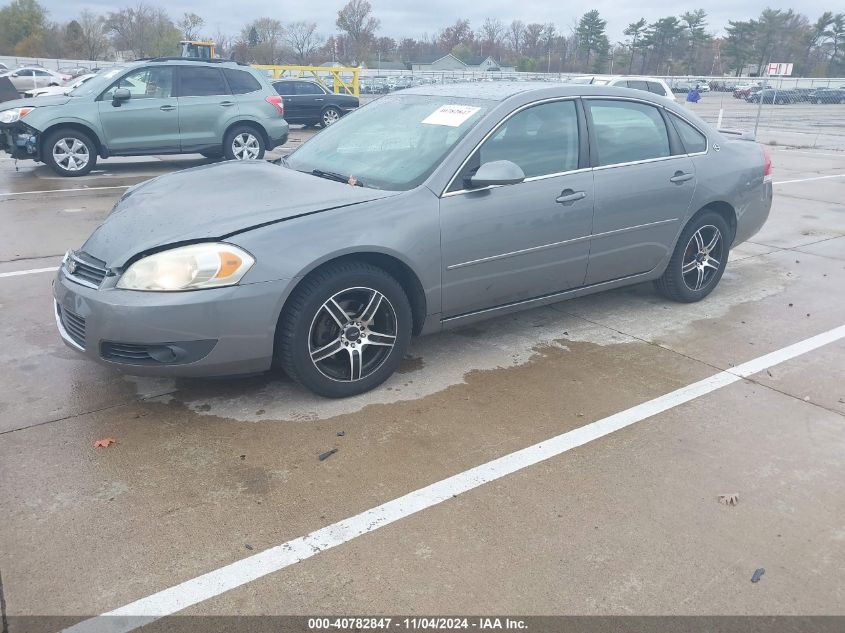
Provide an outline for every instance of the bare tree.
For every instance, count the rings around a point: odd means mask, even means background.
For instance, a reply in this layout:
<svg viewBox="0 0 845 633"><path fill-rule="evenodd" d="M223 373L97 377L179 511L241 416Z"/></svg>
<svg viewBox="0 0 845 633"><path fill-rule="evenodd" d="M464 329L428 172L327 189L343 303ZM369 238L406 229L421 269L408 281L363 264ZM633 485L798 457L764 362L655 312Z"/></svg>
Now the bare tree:
<svg viewBox="0 0 845 633"><path fill-rule="evenodd" d="M498 56L500 53L501 45L503 41L505 33L505 28L499 19L487 17L479 30L480 38L488 51L488 55L493 55Z"/></svg>
<svg viewBox="0 0 845 633"><path fill-rule="evenodd" d="M91 10L86 9L81 12L78 22L81 30L81 35L80 39L85 58L88 60L97 60L103 57L108 48L108 41L106 36L105 21L102 16L94 14Z"/></svg>
<svg viewBox="0 0 845 633"><path fill-rule="evenodd" d="M125 8L109 14L106 20L105 29L112 37L112 44L116 50L130 53L136 58L154 56L171 55L175 53L181 34L163 9L151 7L142 3L134 7Z"/></svg>
<svg viewBox="0 0 845 633"><path fill-rule="evenodd" d="M292 49L297 62L301 64L305 64L312 60L315 54L323 44L324 38L316 32L317 27L316 23L312 22L299 21L289 24L286 29L286 41L289 47Z"/></svg>
<svg viewBox="0 0 845 633"><path fill-rule="evenodd" d="M360 63L366 59L375 33L380 26L380 20L372 16L372 5L366 0L350 0L338 13L336 26L348 36L353 47L353 62Z"/></svg>
<svg viewBox="0 0 845 633"><path fill-rule="evenodd" d="M205 23L205 20L200 16L191 12L186 12L177 24L186 40L195 40L199 39L201 30Z"/></svg>
<svg viewBox="0 0 845 633"><path fill-rule="evenodd" d="M516 55L520 55L522 53L525 28L525 24L520 20L513 20L508 29L507 37L513 50Z"/></svg>
<svg viewBox="0 0 845 633"><path fill-rule="evenodd" d="M276 64L280 63L284 45L285 29L281 22L273 18L262 17L245 26L241 34L241 39L248 44L252 61L261 64Z"/></svg>

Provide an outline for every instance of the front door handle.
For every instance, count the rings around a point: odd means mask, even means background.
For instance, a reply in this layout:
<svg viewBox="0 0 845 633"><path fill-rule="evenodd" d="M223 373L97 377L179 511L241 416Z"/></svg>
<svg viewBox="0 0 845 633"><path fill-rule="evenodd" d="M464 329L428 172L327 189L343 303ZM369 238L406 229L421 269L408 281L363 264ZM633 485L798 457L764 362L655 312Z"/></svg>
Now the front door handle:
<svg viewBox="0 0 845 633"><path fill-rule="evenodd" d="M162 105L159 110L163 111L168 112L176 109L176 106L170 105Z"/></svg>
<svg viewBox="0 0 845 633"><path fill-rule="evenodd" d="M235 105L235 103L230 101L223 101L225 102L220 102L219 106L220 105L224 107L227 107Z"/></svg>
<svg viewBox="0 0 845 633"><path fill-rule="evenodd" d="M314 100L317 102L321 102L324 101L324 98L315 98Z"/></svg>
<svg viewBox="0 0 845 633"><path fill-rule="evenodd" d="M694 178L694 175L689 173L685 173L681 171L676 171L673 177L669 178L670 182L677 183L682 183L690 180Z"/></svg>
<svg viewBox="0 0 845 633"><path fill-rule="evenodd" d="M587 194L583 191L575 191L571 189L566 189L562 191L560 196L556 198L556 203L566 204L570 204L582 199L586 198Z"/></svg>

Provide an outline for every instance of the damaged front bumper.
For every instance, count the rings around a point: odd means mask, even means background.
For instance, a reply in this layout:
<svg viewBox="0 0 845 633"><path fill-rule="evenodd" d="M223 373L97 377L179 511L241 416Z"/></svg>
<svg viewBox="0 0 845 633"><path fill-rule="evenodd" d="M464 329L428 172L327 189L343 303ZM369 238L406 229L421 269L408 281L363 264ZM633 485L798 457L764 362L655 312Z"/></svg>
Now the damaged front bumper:
<svg viewBox="0 0 845 633"><path fill-rule="evenodd" d="M19 159L32 159L39 160L38 143L38 138L39 132L22 121L18 121L10 124L0 124L0 150L4 151L12 157Z"/></svg>

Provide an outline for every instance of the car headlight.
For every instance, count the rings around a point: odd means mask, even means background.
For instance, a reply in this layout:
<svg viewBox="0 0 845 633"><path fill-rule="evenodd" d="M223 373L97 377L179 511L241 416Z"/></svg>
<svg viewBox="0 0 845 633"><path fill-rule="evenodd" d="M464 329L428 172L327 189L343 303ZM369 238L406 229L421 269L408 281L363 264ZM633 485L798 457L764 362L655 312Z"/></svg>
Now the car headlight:
<svg viewBox="0 0 845 633"><path fill-rule="evenodd" d="M251 255L236 246L224 243L203 243L169 249L143 258L131 264L118 281L117 287L122 289L146 291L179 291L201 289L236 285L253 265L255 261Z"/></svg>
<svg viewBox="0 0 845 633"><path fill-rule="evenodd" d="M23 118L32 111L35 107L19 107L0 111L0 123L8 124L16 122Z"/></svg>

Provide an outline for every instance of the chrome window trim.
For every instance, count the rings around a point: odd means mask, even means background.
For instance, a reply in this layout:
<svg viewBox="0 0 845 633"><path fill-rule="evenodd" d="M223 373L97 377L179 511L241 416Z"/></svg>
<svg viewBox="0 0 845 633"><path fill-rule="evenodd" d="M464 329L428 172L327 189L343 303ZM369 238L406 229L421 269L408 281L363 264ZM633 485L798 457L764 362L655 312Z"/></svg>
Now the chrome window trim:
<svg viewBox="0 0 845 633"><path fill-rule="evenodd" d="M502 127L509 119L525 109L551 102L568 101L574 101L580 98L579 96L568 96L564 97L552 97L539 100L524 105L512 111L505 117L476 144L450 179L446 186L438 196L442 198L451 195L473 191L481 191L503 185L497 185L483 188L467 190L463 189L452 192L448 191L458 176L463 170L466 165L480 147L484 143ZM572 173L575 171L584 171L587 169L578 169L553 174L531 177L533 179L558 176L564 174ZM530 180L526 178L524 182Z"/></svg>
<svg viewBox="0 0 845 633"><path fill-rule="evenodd" d="M653 159L645 159L641 161L635 161L623 163L617 163L595 167L594 169L602 169L608 167L636 164L643 162L662 160L679 156L697 156L707 154L710 147L710 141L708 135L703 132L697 125L690 121L685 117L661 104L658 104L634 97L606 96L591 95L581 97L583 101L594 100L609 100L628 101L635 102L661 109L672 115L675 115L690 125L706 138L705 139L707 146L704 152L700 152L680 154L668 157L661 157Z"/></svg>
<svg viewBox="0 0 845 633"><path fill-rule="evenodd" d="M526 178L520 183L516 183L517 185L526 182L533 182L568 175L590 172L593 168L580 168L578 169L537 176ZM483 191L504 186L516 186L514 185L489 185L485 187L473 189L464 189L443 193L441 198L451 197L452 196ZM458 173L464 168L462 166Z"/></svg>
<svg viewBox="0 0 845 633"><path fill-rule="evenodd" d="M497 260L532 252L553 248L558 246L580 242L586 240L596 239L663 224L677 222L679 218L672 218L613 230L600 233L587 235L556 242L486 257L447 266L445 270L453 270L478 264Z"/></svg>

